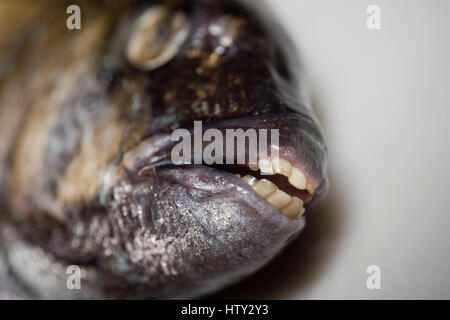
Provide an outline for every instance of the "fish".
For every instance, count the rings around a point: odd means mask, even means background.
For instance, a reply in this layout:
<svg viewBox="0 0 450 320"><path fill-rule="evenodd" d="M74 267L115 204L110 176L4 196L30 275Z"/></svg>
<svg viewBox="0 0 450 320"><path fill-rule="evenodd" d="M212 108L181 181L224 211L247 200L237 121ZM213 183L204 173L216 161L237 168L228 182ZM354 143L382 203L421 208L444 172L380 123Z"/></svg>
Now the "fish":
<svg viewBox="0 0 450 320"><path fill-rule="evenodd" d="M0 4L0 21L9 26L0 30L0 238L0 299L189 299L207 296L247 277L272 261L304 229L308 212L326 196L329 185L327 174L327 149L322 129L307 97L304 73L295 44L261 1L229 0L123 0L77 1L80 28L68 28L73 13L70 1L3 0ZM270 149L279 152L278 161L261 158L257 163L173 163L171 155L177 143L171 134L178 129L193 130L196 121L222 132L232 129L277 130L277 142L270 140Z"/></svg>

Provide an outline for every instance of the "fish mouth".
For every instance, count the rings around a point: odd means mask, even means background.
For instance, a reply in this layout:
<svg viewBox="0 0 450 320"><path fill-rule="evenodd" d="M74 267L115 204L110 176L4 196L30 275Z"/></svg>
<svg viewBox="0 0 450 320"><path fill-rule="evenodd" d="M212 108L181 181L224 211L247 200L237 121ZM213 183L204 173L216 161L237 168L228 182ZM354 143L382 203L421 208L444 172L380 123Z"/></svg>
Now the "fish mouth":
<svg viewBox="0 0 450 320"><path fill-rule="evenodd" d="M164 164L158 167L153 166L145 168L140 174L145 177L153 176L163 168L174 167L185 170L188 177L189 170L195 168L197 172L201 172L205 175L226 175L229 181L238 184L244 192L255 193L259 200L263 201L268 205L278 210L279 213L290 219L300 219L306 210L305 208L315 196L314 192L317 186L317 181L308 178L299 167L282 158L275 160L265 159L259 160L257 165L246 164L242 165L182 165Z"/></svg>
<svg viewBox="0 0 450 320"><path fill-rule="evenodd" d="M256 194L258 199L271 209L275 209L286 218L299 220L310 206L324 196L328 187L328 181L323 167L317 167L315 163L322 163L321 159L325 157L326 150L322 149L321 136L306 135L305 133L309 128L302 122L311 119L305 119L300 115L289 113L288 114L266 115L259 115L225 121L213 124L208 124L205 128L217 128L221 130L237 128L237 123L244 129L252 128L256 129L265 128L280 128L280 141L276 147L280 155L275 158L259 158L256 163L249 163L248 148L244 164L236 164L237 160L235 157L234 164L191 164L192 162L185 164L174 164L170 159L170 152L174 145L168 134L154 137L148 142L144 142L134 151L125 155L123 159L123 164L128 176L135 180L141 180L154 175L156 171L168 167L177 167L185 170L187 177L194 166L197 173L202 171L204 175L215 175L226 176L230 182L239 183L240 189L248 193ZM291 121L294 114L294 121L286 127L278 126L279 123L286 123L287 116ZM273 147L270 143L268 149ZM223 158L223 163L227 162Z"/></svg>

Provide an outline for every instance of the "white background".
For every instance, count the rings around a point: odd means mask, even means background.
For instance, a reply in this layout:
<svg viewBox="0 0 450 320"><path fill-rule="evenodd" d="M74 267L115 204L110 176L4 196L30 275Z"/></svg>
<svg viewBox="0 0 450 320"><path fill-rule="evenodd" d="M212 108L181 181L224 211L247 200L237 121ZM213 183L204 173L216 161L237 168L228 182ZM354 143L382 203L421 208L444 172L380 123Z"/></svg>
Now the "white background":
<svg viewBox="0 0 450 320"><path fill-rule="evenodd" d="M295 41L309 75L313 104L324 127L330 153L329 164L331 187L328 198L308 216L306 230L286 252L265 269L248 280L221 293L220 297L250 298L303 299L354 298L358 299L403 298L450 298L450 17L450 0L394 0L376 1L354 0L267 0L268 5ZM368 290L366 286L366 267L376 263L381 269L381 290ZM381 31L368 30L366 26L367 7L374 4L381 8Z"/></svg>

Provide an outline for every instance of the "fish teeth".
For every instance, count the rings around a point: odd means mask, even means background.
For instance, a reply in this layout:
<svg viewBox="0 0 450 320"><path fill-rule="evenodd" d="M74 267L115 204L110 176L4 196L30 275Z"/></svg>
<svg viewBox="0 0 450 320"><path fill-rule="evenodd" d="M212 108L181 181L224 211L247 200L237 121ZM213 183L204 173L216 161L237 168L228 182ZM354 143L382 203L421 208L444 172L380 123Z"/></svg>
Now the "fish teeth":
<svg viewBox="0 0 450 320"><path fill-rule="evenodd" d="M291 174L292 168L292 164L288 161L280 158L273 160L273 167L275 172L283 175L287 177L289 177Z"/></svg>
<svg viewBox="0 0 450 320"><path fill-rule="evenodd" d="M266 198L278 189L276 185L270 181L266 179L259 179L252 187L261 197Z"/></svg>
<svg viewBox="0 0 450 320"><path fill-rule="evenodd" d="M289 204L291 200L291 196L286 193L283 191L278 189L270 195L266 200L278 209L281 209L285 207Z"/></svg>
<svg viewBox="0 0 450 320"><path fill-rule="evenodd" d="M300 169L293 166L290 162L282 158L278 158L273 160L269 159L260 159L257 164L249 164L248 166L251 170L255 171L260 170L262 174L266 174L271 175L276 174L280 174L288 178L289 183L298 189L303 190L307 190L310 194L314 193L316 186L312 183L307 181L306 175Z"/></svg>
<svg viewBox="0 0 450 320"><path fill-rule="evenodd" d="M296 167L292 167L291 173L289 177L288 178L289 183L297 188L302 190L306 189L307 180L303 172L297 168Z"/></svg>
<svg viewBox="0 0 450 320"><path fill-rule="evenodd" d="M241 178L248 183L257 194L268 201L270 204L279 210L287 217L292 219L300 217L305 211L303 205L303 201L297 197L292 197L283 191L278 189L276 185L270 181L266 179L261 179L259 180L254 177L250 175L246 175Z"/></svg>
<svg viewBox="0 0 450 320"><path fill-rule="evenodd" d="M261 172L261 173L268 174L275 174L272 161L269 159L260 159L258 162L258 166Z"/></svg>
<svg viewBox="0 0 450 320"><path fill-rule="evenodd" d="M310 194L313 194L315 191L316 187L317 186L311 183L307 183L306 188Z"/></svg>
<svg viewBox="0 0 450 320"><path fill-rule="evenodd" d="M304 213L305 209L304 209L302 200L297 197L293 196L295 197L292 197L291 201L286 207L281 210L286 217L293 219L298 217L302 214Z"/></svg>
<svg viewBox="0 0 450 320"><path fill-rule="evenodd" d="M250 175L246 175L241 178L250 185L254 185L252 184L256 183L257 179L254 177Z"/></svg>

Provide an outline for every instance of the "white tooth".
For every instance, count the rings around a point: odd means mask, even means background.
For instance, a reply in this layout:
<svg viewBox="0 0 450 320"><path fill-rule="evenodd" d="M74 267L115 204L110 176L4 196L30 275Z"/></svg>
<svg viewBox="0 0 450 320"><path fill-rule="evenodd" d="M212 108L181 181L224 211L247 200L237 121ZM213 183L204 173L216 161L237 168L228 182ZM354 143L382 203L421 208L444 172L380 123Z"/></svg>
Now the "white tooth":
<svg viewBox="0 0 450 320"><path fill-rule="evenodd" d="M306 178L302 171L295 167L292 167L291 175L290 175L288 179L291 185L292 185L299 189L304 190L306 187Z"/></svg>
<svg viewBox="0 0 450 320"><path fill-rule="evenodd" d="M264 179L260 179L262 180L257 181L252 187L261 197L266 198L275 191L277 190L277 186L268 180Z"/></svg>
<svg viewBox="0 0 450 320"><path fill-rule="evenodd" d="M307 183L306 188L310 194L313 194L316 188L316 186L311 183Z"/></svg>
<svg viewBox="0 0 450 320"><path fill-rule="evenodd" d="M256 178L250 175L246 175L243 177L241 178L250 185L253 185L257 180Z"/></svg>
<svg viewBox="0 0 450 320"><path fill-rule="evenodd" d="M260 168L261 172L261 173L270 174L274 174L274 173L271 160L269 159L262 159L258 161L258 167Z"/></svg>
<svg viewBox="0 0 450 320"><path fill-rule="evenodd" d="M273 168L275 172L283 175L287 177L289 177L291 174L292 166L290 162L281 158L278 158L273 161Z"/></svg>
<svg viewBox="0 0 450 320"><path fill-rule="evenodd" d="M248 166L251 170L256 171L259 169L257 164L253 164L249 163Z"/></svg>
<svg viewBox="0 0 450 320"><path fill-rule="evenodd" d="M267 198L267 201L272 204L272 205L278 209L284 208L285 207L290 203L291 199L291 198L288 194L283 191L278 189Z"/></svg>
<svg viewBox="0 0 450 320"><path fill-rule="evenodd" d="M286 207L281 210L285 216L292 219L297 217L303 213L304 211L303 204L302 200L296 197L292 197L291 201Z"/></svg>

